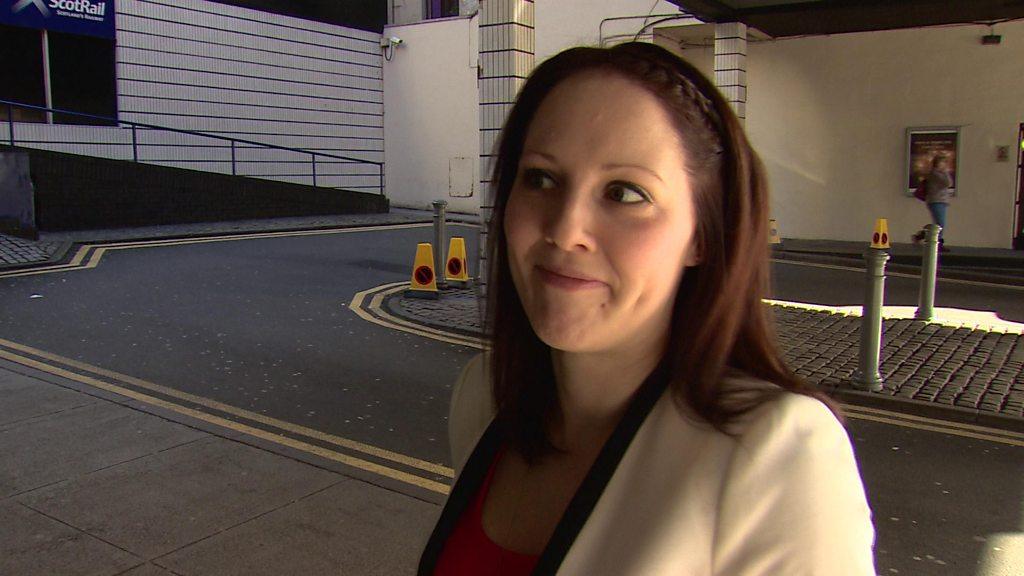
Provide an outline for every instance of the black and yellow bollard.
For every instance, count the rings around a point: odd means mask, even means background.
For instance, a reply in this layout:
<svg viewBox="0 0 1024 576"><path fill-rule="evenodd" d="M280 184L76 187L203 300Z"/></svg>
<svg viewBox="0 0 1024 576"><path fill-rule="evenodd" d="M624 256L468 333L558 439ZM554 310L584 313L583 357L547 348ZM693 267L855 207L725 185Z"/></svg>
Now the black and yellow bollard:
<svg viewBox="0 0 1024 576"><path fill-rule="evenodd" d="M470 283L470 278L468 272L468 266L465 242L464 238L460 237L452 237L449 244L448 255L445 268L445 281L450 285L455 287L464 288L468 287Z"/></svg>
<svg viewBox="0 0 1024 576"><path fill-rule="evenodd" d="M430 299L438 299L439 295L434 268L433 251L431 243L418 243L409 289L404 292L406 297Z"/></svg>

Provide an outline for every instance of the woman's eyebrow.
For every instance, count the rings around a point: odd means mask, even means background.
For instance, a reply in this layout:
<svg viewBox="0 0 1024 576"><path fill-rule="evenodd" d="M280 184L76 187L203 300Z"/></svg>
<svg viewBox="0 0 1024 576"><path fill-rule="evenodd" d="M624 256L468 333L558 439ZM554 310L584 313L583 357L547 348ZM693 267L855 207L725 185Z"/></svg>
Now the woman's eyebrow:
<svg viewBox="0 0 1024 576"><path fill-rule="evenodd" d="M522 151L522 156L531 155L539 156L553 163L557 162L557 158L553 155L545 152L534 150L526 149Z"/></svg>
<svg viewBox="0 0 1024 576"><path fill-rule="evenodd" d="M605 164L600 167L604 170L611 170L625 168L641 170L648 173L664 184L664 180L656 172L651 169L641 165L631 164Z"/></svg>

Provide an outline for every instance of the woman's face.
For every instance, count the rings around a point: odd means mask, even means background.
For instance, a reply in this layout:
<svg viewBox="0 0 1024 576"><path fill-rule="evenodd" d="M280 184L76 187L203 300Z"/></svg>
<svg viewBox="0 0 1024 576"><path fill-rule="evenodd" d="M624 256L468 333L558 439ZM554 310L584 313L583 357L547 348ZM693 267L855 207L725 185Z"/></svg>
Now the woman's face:
<svg viewBox="0 0 1024 576"><path fill-rule="evenodd" d="M657 344L667 335L673 303L684 268L699 262L694 237L696 214L682 146L668 114L656 98L640 86L616 74L590 72L569 78L557 86L542 102L527 132L516 178L506 208L504 226L513 281L532 326L540 339L556 350L579 352L628 352Z"/></svg>

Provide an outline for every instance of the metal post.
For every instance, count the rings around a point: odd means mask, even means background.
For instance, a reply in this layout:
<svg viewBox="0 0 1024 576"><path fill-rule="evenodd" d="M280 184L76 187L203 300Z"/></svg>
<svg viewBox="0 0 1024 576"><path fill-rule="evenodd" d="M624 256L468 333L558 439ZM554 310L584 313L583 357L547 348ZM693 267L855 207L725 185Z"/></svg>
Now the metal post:
<svg viewBox="0 0 1024 576"><path fill-rule="evenodd" d="M137 140L136 129L136 125L132 123L131 127L132 137L133 159L136 162L138 162Z"/></svg>
<svg viewBox="0 0 1024 576"><path fill-rule="evenodd" d="M883 382L882 377L879 371L879 363L882 340L882 307L884 299L885 267L890 255L883 249L869 248L865 256L867 263L867 281L862 315L858 370L853 374L853 381L861 388L872 391L881 391Z"/></svg>
<svg viewBox="0 0 1024 576"><path fill-rule="evenodd" d="M13 108L13 105L9 104L7 105L8 111L9 137L10 144L13 148L15 144L14 135Z"/></svg>
<svg viewBox="0 0 1024 576"><path fill-rule="evenodd" d="M45 106L47 108L46 115L46 124L54 124L53 109L52 87L50 61L48 31L44 28L41 32L42 50L43 75Z"/></svg>
<svg viewBox="0 0 1024 576"><path fill-rule="evenodd" d="M312 176L313 186L316 187L317 185L316 158L316 154L311 152L312 160Z"/></svg>
<svg viewBox="0 0 1024 576"><path fill-rule="evenodd" d="M236 166L236 155L235 140L231 140L231 160L232 176L237 175Z"/></svg>
<svg viewBox="0 0 1024 576"><path fill-rule="evenodd" d="M434 213L434 266L437 279L437 284L439 289L447 288L447 283L444 277L445 264L444 253L445 248L444 243L446 236L446 210L447 202L444 200L436 200L432 202Z"/></svg>
<svg viewBox="0 0 1024 576"><path fill-rule="evenodd" d="M931 321L934 317L934 304L937 269L939 237L942 228L935 224L928 224L925 228L925 240L918 308L915 314L916 320Z"/></svg>

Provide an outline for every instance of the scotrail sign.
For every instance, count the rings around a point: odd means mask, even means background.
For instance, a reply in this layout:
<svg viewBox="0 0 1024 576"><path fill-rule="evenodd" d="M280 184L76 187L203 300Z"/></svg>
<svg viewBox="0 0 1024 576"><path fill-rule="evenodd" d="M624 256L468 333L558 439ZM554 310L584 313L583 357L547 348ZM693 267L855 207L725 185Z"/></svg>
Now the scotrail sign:
<svg viewBox="0 0 1024 576"><path fill-rule="evenodd" d="M16 26L94 36L113 39L115 35L115 19L114 0L0 0L0 23Z"/></svg>

